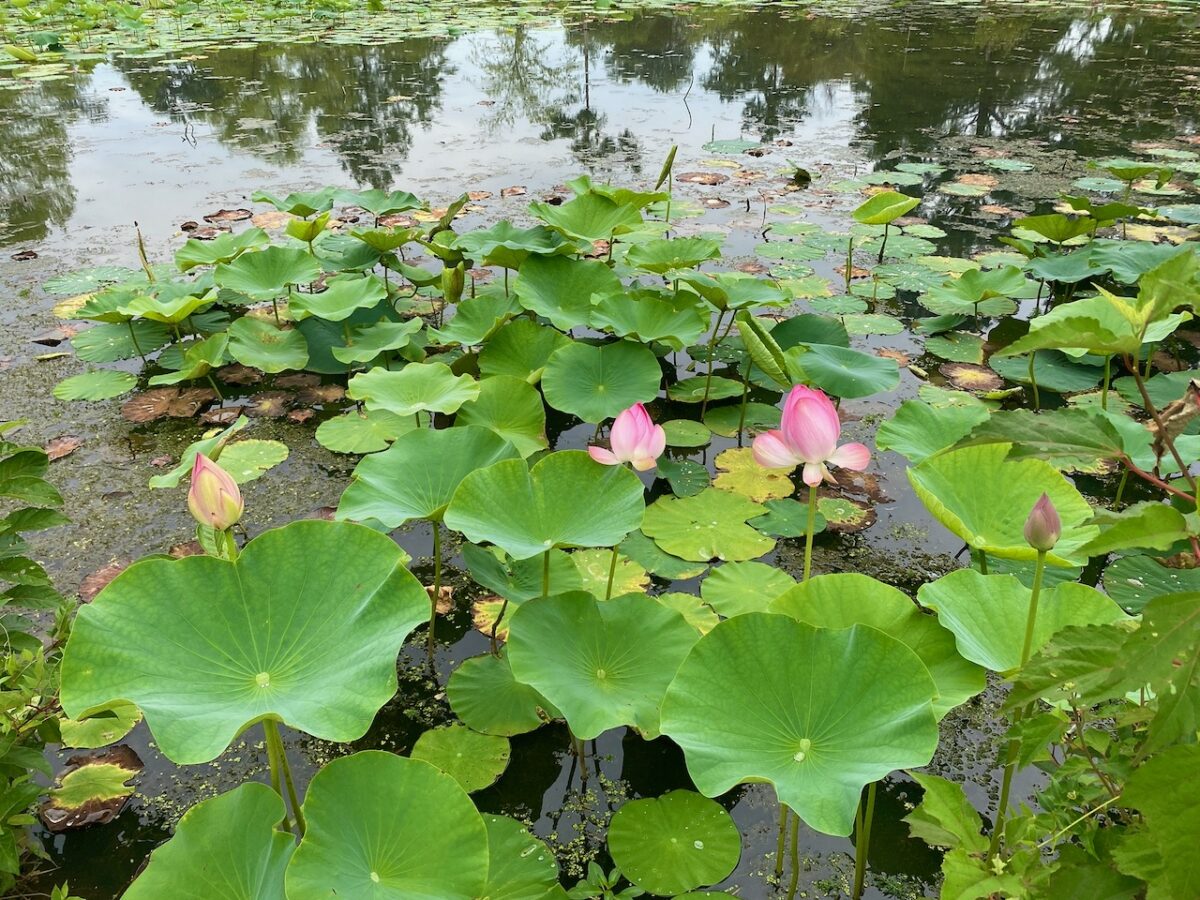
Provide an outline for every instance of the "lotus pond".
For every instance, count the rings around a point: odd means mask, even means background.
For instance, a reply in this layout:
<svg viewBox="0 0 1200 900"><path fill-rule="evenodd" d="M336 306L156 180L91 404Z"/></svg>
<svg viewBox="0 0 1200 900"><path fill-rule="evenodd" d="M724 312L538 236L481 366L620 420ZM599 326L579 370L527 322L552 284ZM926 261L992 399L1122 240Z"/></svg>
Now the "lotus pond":
<svg viewBox="0 0 1200 900"><path fill-rule="evenodd" d="M5 647L0 734L0 892L15 897L231 900L712 897L1185 898L1199 897L1200 499L1200 253L1200 19L1192 3L998 2L572 3L68 3L27 0L0 16L0 288L0 529Z"/></svg>

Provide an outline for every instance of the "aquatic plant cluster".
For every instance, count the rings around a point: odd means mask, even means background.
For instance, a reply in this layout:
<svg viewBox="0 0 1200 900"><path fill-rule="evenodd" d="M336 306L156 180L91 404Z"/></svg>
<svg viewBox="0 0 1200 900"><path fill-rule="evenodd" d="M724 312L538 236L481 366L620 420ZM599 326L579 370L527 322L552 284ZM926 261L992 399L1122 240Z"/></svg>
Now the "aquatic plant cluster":
<svg viewBox="0 0 1200 900"><path fill-rule="evenodd" d="M530 204L534 225L455 231L467 197L437 211L403 190L256 194L287 221L280 240L256 226L185 242L171 271L142 256L143 271L91 270L59 313L96 324L72 339L78 357L99 364L142 359L145 371L103 367L60 382L58 398L104 402L148 383L127 409L190 397L218 424L152 486L187 488L202 555L138 561L80 609L61 654L61 709L95 747L120 739L142 715L160 751L180 766L216 759L247 729L263 729L272 785L249 783L193 807L125 893L125 898L496 898L709 896L739 863L740 834L718 798L744 783L769 783L780 803L776 873L789 897L797 892L799 826L856 840L855 897L864 892L877 782L906 769L925 792L906 820L914 835L945 851L943 897L1195 896L1197 803L1179 790L1196 771L1200 662L1199 523L1200 383L1164 365L1158 348L1197 314L1200 262L1195 246L1126 239L1156 213L1130 203L1066 197L1064 211L1020 219L993 259L915 266L935 228L908 218L922 200L882 187L857 209L844 235L799 222L770 247L792 261L843 255L846 294L794 315L795 282L721 270L718 239L672 236L672 154L652 191L574 180L567 202ZM911 486L932 515L969 549L972 565L923 584L915 597L862 573L812 574L813 535L864 512L830 488L871 466L872 448L842 438L842 404L896 388L899 361L852 347L845 321L886 290L911 292L932 315L918 323L957 363L879 427L874 446L904 455ZM613 864L566 889L552 853L513 818L479 813L469 795L493 783L509 763L509 738L562 720L581 758L589 740L621 726L681 747L694 788L629 801L613 815L606 840ZM248 421L215 376L232 368L255 377L307 373L357 405L320 423L315 438L332 451L362 456L331 521L299 521L241 541L236 531L247 510L239 487L287 457L279 442L242 438ZM407 757L371 749L334 759L299 789L279 727L342 744L361 738L398 690L397 656L418 628L435 655L445 540L458 542L472 579L495 597L476 611L490 649L457 664L444 689L456 722L423 733ZM999 806L986 824L958 783L919 770L934 758L941 720L985 689L989 675L1009 684ZM58 522L37 453L8 446L1 483L36 509L6 522L13 533ZM433 527L434 583L422 586L389 532L418 521ZM130 770L116 763L56 790L79 806L118 793ZM547 410L597 426L588 450L548 448ZM1105 160L1108 175L1129 185L1170 180L1160 163ZM801 579L759 559L791 537L805 541ZM737 441L715 459L719 475L666 450L707 446L716 434ZM1077 475L1120 480L1107 507L1080 493ZM1013 798L1015 774L1030 766L1043 773L1032 804ZM667 582L703 576L698 594L646 592L649 575ZM24 581L49 603L36 565ZM921 181L923 163L896 170Z"/></svg>

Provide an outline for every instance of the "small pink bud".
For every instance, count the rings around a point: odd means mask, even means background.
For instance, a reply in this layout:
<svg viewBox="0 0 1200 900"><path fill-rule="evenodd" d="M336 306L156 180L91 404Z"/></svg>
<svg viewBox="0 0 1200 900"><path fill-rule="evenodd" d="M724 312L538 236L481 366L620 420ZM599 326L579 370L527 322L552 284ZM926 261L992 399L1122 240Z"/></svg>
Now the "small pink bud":
<svg viewBox="0 0 1200 900"><path fill-rule="evenodd" d="M1024 537L1031 547L1042 552L1051 551L1058 541L1062 530L1061 521L1056 509L1047 494L1043 493L1032 509L1024 525Z"/></svg>
<svg viewBox="0 0 1200 900"><path fill-rule="evenodd" d="M610 430L611 450L595 446L589 446L588 451L594 461L607 465L617 465L628 462L637 470L644 471L654 468L658 457L664 452L666 443L665 432L661 426L654 424L643 405L639 403L618 414Z"/></svg>
<svg viewBox="0 0 1200 900"><path fill-rule="evenodd" d="M188 497L188 506L192 516L201 524L223 532L239 521L244 509L243 499L236 483L228 473L202 453L198 453L195 458Z"/></svg>

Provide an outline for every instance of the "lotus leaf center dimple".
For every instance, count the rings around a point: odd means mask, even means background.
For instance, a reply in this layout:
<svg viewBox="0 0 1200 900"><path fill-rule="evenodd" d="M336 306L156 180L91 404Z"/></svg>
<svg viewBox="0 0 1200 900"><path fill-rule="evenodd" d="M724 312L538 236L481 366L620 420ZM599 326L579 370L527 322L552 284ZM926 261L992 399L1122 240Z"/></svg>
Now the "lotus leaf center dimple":
<svg viewBox="0 0 1200 900"><path fill-rule="evenodd" d="M270 686L270 674L266 672L260 672L255 677L255 683L260 688L266 688Z"/></svg>

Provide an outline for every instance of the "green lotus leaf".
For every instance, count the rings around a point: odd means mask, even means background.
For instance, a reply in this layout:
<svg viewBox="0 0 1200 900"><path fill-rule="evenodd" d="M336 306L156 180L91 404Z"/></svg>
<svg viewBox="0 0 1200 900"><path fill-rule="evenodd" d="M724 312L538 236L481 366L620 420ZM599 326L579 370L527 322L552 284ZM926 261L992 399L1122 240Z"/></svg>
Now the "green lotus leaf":
<svg viewBox="0 0 1200 900"><path fill-rule="evenodd" d="M708 397L710 401L740 397L745 389L742 383L732 379L719 376L693 376L670 385L667 390L668 398L677 402L694 403L701 403L705 395L705 388L708 387Z"/></svg>
<svg viewBox="0 0 1200 900"><path fill-rule="evenodd" d="M575 550L569 557L579 572L582 590L602 600L606 598L610 569L613 573L611 596L638 593L644 594L649 584L648 572L642 565L618 553L616 567L612 569L612 550L605 548Z"/></svg>
<svg viewBox="0 0 1200 900"><path fill-rule="evenodd" d="M770 336L783 351L799 344L824 344L849 347L849 336L842 320L833 316L810 314L800 314L777 323L769 332Z"/></svg>
<svg viewBox="0 0 1200 900"><path fill-rule="evenodd" d="M1031 457L1042 459L1063 470L1102 472L1105 461L1121 459L1128 449L1117 426L1099 409L1063 408L1036 413L1027 409L1001 410L994 412L958 442L958 446L997 443L1011 444L1008 459ZM1095 549L1089 549L1090 555L1100 555Z"/></svg>
<svg viewBox="0 0 1200 900"><path fill-rule="evenodd" d="M963 332L951 331L951 332L928 338L925 343L925 350L941 359L977 365L982 364L984 360L983 342L981 337Z"/></svg>
<svg viewBox="0 0 1200 900"><path fill-rule="evenodd" d="M484 814L484 819L487 830L489 853L488 883L480 896L492 900L557 900L550 892L558 887L559 872L555 857L543 842L532 836L521 823L507 816Z"/></svg>
<svg viewBox="0 0 1200 900"><path fill-rule="evenodd" d="M511 269L521 268L531 255L553 255L573 252L575 248L554 231L543 226L536 226L526 229L518 229L505 219L488 229L469 232L458 236L453 243L457 249L486 265L497 265Z"/></svg>
<svg viewBox="0 0 1200 900"><path fill-rule="evenodd" d="M353 327L346 339L346 346L329 348L333 357L340 362L347 365L372 361L383 352L402 349L411 345L423 326L422 320L415 318L401 322L382 321Z"/></svg>
<svg viewBox="0 0 1200 900"><path fill-rule="evenodd" d="M556 256L530 258L521 268L513 289L522 306L548 320L557 328L567 330L589 324L592 311L592 298L622 292L622 282L609 266L598 260L585 260Z"/></svg>
<svg viewBox="0 0 1200 900"><path fill-rule="evenodd" d="M218 286L247 295L256 299L274 299L284 294L291 285L308 284L316 280L322 272L316 259L304 250L278 246L270 246L262 250L244 253L231 262L218 265L213 276Z"/></svg>
<svg viewBox="0 0 1200 900"><path fill-rule="evenodd" d="M244 429L249 423L249 419L242 415L231 425L222 431L188 445L180 455L178 465L167 473L151 478L148 483L151 488L173 488L192 470L197 454L202 453L213 459L217 459L219 448L223 448L232 436Z"/></svg>
<svg viewBox="0 0 1200 900"><path fill-rule="evenodd" d="M673 296L651 291L640 291L632 293L614 293L595 300L590 322L596 329L606 329L618 337L628 337L644 343L661 342L679 352L699 339L709 326L708 314L702 315L694 297L683 294Z"/></svg>
<svg viewBox="0 0 1200 900"><path fill-rule="evenodd" d="M1102 367L1079 364L1058 350L1041 350L1034 355L1034 376L1040 389L1063 393L1070 393L1092 389L1102 379ZM1006 379L1022 384L1031 384L1028 373L1029 365L1028 356L1008 357L993 357L989 361L990 367Z"/></svg>
<svg viewBox="0 0 1200 900"><path fill-rule="evenodd" d="M1156 597L1170 594L1200 592L1200 569L1180 569L1164 566L1151 556L1128 556L1118 559L1106 568L1103 575L1104 588L1108 595L1126 611L1132 614L1140 613L1147 603Z"/></svg>
<svg viewBox="0 0 1200 900"><path fill-rule="evenodd" d="M701 598L721 616L727 618L751 612L765 612L775 599L796 585L795 579L774 566L758 562L747 561L726 564L712 569L701 585Z"/></svg>
<svg viewBox="0 0 1200 900"><path fill-rule="evenodd" d="M387 450L364 457L355 468L352 481L342 495L337 512L338 519L380 522L390 530L414 519L440 521L458 486L467 475L501 460L519 458L516 450L501 436L486 428L466 425L448 429L418 429L398 437Z"/></svg>
<svg viewBox="0 0 1200 900"><path fill-rule="evenodd" d="M169 385L204 377L214 369L224 365L229 359L228 351L229 337L228 332L221 332L204 339L173 346L170 350L176 350L184 348L179 371L154 375L149 380L150 385ZM166 351L159 358L158 362L163 365Z"/></svg>
<svg viewBox="0 0 1200 900"><path fill-rule="evenodd" d="M780 407L752 401L746 405L744 419L740 404L722 406L710 409L704 416L704 423L713 433L726 437L734 437L738 432L740 427L753 431L765 430L779 427L781 416Z"/></svg>
<svg viewBox="0 0 1200 900"><path fill-rule="evenodd" d="M682 272L677 275L679 281L689 286L719 310L738 309L762 306L783 307L789 305L791 297L774 282L745 273L737 272L703 273L699 272Z"/></svg>
<svg viewBox="0 0 1200 900"><path fill-rule="evenodd" d="M62 706L75 719L120 698L140 706L162 753L182 765L213 760L247 727L269 717L326 740L349 741L364 735L379 708L396 693L395 659L407 634L428 615L428 598L417 580L403 567L404 554L387 536L349 523L302 521L263 534L248 543L235 563L205 556L145 560L128 568L79 613L62 662Z"/></svg>
<svg viewBox="0 0 1200 900"><path fill-rule="evenodd" d="M793 382L784 351L760 319L753 317L749 312L742 310L735 315L739 334L749 355L754 363L769 380L769 387L778 387L786 390L791 388Z"/></svg>
<svg viewBox="0 0 1200 900"><path fill-rule="evenodd" d="M685 419L675 419L662 423L668 446L691 448L707 446L711 441L711 432L703 423Z"/></svg>
<svg viewBox="0 0 1200 900"><path fill-rule="evenodd" d="M895 588L863 575L855 574L831 574L818 576L783 593L771 603L769 611L784 614L810 625L825 628L844 628L854 625L870 626L903 643L922 660L937 689L932 708L939 720L953 709L985 689L985 671L960 656L956 647L955 636L933 617L923 614L909 597Z"/></svg>
<svg viewBox="0 0 1200 900"><path fill-rule="evenodd" d="M114 814L120 811L126 801L134 791L134 786L128 783L143 769L140 759L126 748L117 748L112 752L101 756L73 758L71 769L61 776L59 785L48 790L46 803L40 812L46 822L57 824L59 829L70 827L72 823L87 824L89 811L100 809L111 801L118 801L109 808Z"/></svg>
<svg viewBox="0 0 1200 900"><path fill-rule="evenodd" d="M494 783L507 767L511 753L509 743L506 737L476 732L460 722L425 731L417 740L410 753L410 758L423 760L432 764L455 779L468 794L483 789Z"/></svg>
<svg viewBox="0 0 1200 900"><path fill-rule="evenodd" d="M510 602L514 606L543 594L544 561L541 557L516 560L509 558L497 547L482 547L472 544L465 544L462 549L463 557L473 578L477 583ZM550 552L550 594L582 590L583 582L571 555L556 549Z"/></svg>
<svg viewBox="0 0 1200 900"><path fill-rule="evenodd" d="M484 821L459 783L429 763L381 751L364 751L329 762L311 779L303 804L308 826L285 875L288 900L314 900L335 897L345 900L470 900L482 896L489 865L488 839Z"/></svg>
<svg viewBox="0 0 1200 900"><path fill-rule="evenodd" d="M228 329L229 338L228 352L238 362L271 374L291 369L304 369L308 361L308 346L304 335L298 330L281 328L271 322L248 316L235 320Z"/></svg>
<svg viewBox="0 0 1200 900"><path fill-rule="evenodd" d="M707 468L696 461L687 459L675 460L668 457L660 457L657 462L657 474L668 481L672 491L678 497L693 497L710 486L710 474Z"/></svg>
<svg viewBox="0 0 1200 900"><path fill-rule="evenodd" d="M708 633L720 620L720 616L699 597L693 594L678 592L668 592L652 597L655 601L680 613L688 623L702 635Z"/></svg>
<svg viewBox="0 0 1200 900"><path fill-rule="evenodd" d="M664 551L685 560L704 561L716 558L731 562L753 559L774 550L775 541L764 536L745 522L765 514L766 508L740 495L714 488L707 488L694 496L678 498L662 496L647 508L641 530Z"/></svg>
<svg viewBox="0 0 1200 900"><path fill-rule="evenodd" d="M463 404L457 412L456 425L476 425L490 429L511 443L524 458L547 447L545 410L541 397L535 388L525 381L508 375L498 375L484 378L479 382L480 390L478 397Z"/></svg>
<svg viewBox="0 0 1200 900"><path fill-rule="evenodd" d="M669 239L657 239L635 244L630 247L625 257L625 262L629 265L658 275L674 270L695 268L704 262L720 257L720 243L709 239L696 237Z"/></svg>
<svg viewBox="0 0 1200 900"><path fill-rule="evenodd" d="M546 455L530 469L522 460L507 460L469 474L464 478L445 514L446 525L476 543L492 542L517 560L532 557L554 547L600 547L616 545L640 525L645 510L642 483L634 473L623 467L606 467L592 461L585 452L569 450Z"/></svg>
<svg viewBox="0 0 1200 900"><path fill-rule="evenodd" d="M1086 216L1074 217L1056 213L1045 215L1026 217L1014 220L1011 227L1037 234L1056 244L1063 244L1075 238L1092 234L1097 226L1097 221Z"/></svg>
<svg viewBox="0 0 1200 900"><path fill-rule="evenodd" d="M1098 354L1137 354L1142 344L1142 328L1132 308L1105 293L1058 306L1032 320L1028 334L997 352L998 356L1018 355L1044 349L1079 348Z"/></svg>
<svg viewBox="0 0 1200 900"><path fill-rule="evenodd" d="M808 513L807 504L792 498L766 500L763 505L768 511L765 515L749 519L749 525L764 534L773 537L805 537L808 529ZM818 511L814 520L814 534L819 534L826 529L827 523L823 515Z"/></svg>
<svg viewBox="0 0 1200 900"><path fill-rule="evenodd" d="M534 599L520 606L511 619L508 648L513 674L518 680L534 687L561 710L576 737L587 740L620 725L634 726L651 740L659 735L659 710L665 690L699 635L679 614L638 593L601 601L591 595L579 592Z"/></svg>
<svg viewBox="0 0 1200 900"><path fill-rule="evenodd" d="M401 416L385 410L370 410L363 412L353 410L320 423L316 431L316 439L323 447L336 453L353 454L373 453L384 449L393 441L402 435L419 427L412 416Z"/></svg>
<svg viewBox="0 0 1200 900"><path fill-rule="evenodd" d="M691 779L702 793L713 798L746 781L771 782L779 799L815 830L834 835L850 835L863 787L897 769L924 766L929 762L938 743L938 727L931 701L937 691L922 661L903 643L863 624L841 629L816 628L783 615L753 612L721 622L697 643L676 674L662 706L662 731L683 748Z"/></svg>
<svg viewBox="0 0 1200 900"><path fill-rule="evenodd" d="M557 330L521 318L503 325L479 353L479 368L483 376L507 375L535 384L541 379L546 363L555 351L571 343L571 339Z"/></svg>
<svg viewBox="0 0 1200 900"><path fill-rule="evenodd" d="M898 290L911 291L930 291L940 286L944 276L915 261L905 260L894 263L887 263L875 267L872 271L873 278Z"/></svg>
<svg viewBox="0 0 1200 900"><path fill-rule="evenodd" d="M968 405L935 407L919 400L907 400L901 404L891 419L881 425L876 435L876 447L881 450L892 450L905 456L911 464L915 465L964 438L978 425L987 421L989 414L987 407L978 399Z"/></svg>
<svg viewBox="0 0 1200 900"><path fill-rule="evenodd" d="M287 445L279 441L254 439L248 439L230 443L222 452L220 458L221 465L237 484L242 484L255 480L271 468L282 463L288 458L289 452Z"/></svg>
<svg viewBox="0 0 1200 900"><path fill-rule="evenodd" d="M178 324L205 307L210 306L217 301L216 293L210 289L206 290L198 284L168 282L147 293L139 293L116 310L122 315L134 318L142 318L166 324Z"/></svg>
<svg viewBox="0 0 1200 900"><path fill-rule="evenodd" d="M1170 747L1149 759L1129 776L1123 796L1125 802L1140 811L1143 821L1141 829L1132 832L1113 854L1122 870L1150 883L1146 896L1157 898L1182 897L1194 892L1200 880L1200 867L1191 849L1194 843L1190 838L1200 826L1200 808L1192 791L1185 786L1191 783L1200 760L1200 746L1184 744ZM1141 890L1143 886L1135 882L1134 890Z"/></svg>
<svg viewBox="0 0 1200 900"><path fill-rule="evenodd" d="M562 717L557 709L530 685L517 681L511 671L506 648L499 657L490 653L465 660L451 675L446 691L450 707L461 720L474 730L487 734L509 736L531 732L552 719Z"/></svg>
<svg viewBox="0 0 1200 900"><path fill-rule="evenodd" d="M1017 577L1010 575L984 575L973 569L962 569L922 586L918 592L919 602L938 613L938 621L954 634L959 653L966 659L999 673L1009 672L1020 666L1031 591ZM1066 582L1041 591L1031 653L1036 654L1062 628L1072 625L1103 625L1125 619L1126 615L1113 600L1090 586Z"/></svg>
<svg viewBox="0 0 1200 900"><path fill-rule="evenodd" d="M385 191L378 188L360 191L338 190L334 196L338 201L364 209L377 218L384 216L425 208L425 204L413 194L407 191Z"/></svg>
<svg viewBox="0 0 1200 900"><path fill-rule="evenodd" d="M377 368L354 376L348 383L347 395L350 399L363 401L369 410L385 410L401 416L411 416L424 411L438 412L447 414L455 412L466 402L478 398L480 390L479 384L467 374L456 376L445 363L411 363L398 371Z"/></svg>
<svg viewBox="0 0 1200 900"><path fill-rule="evenodd" d="M585 422L596 423L615 418L618 413L639 402L648 402L657 396L662 376L662 369L652 351L641 344L623 340L613 343L597 345L576 341L557 349L547 362L542 378L542 387L547 403L554 409L577 416Z"/></svg>
<svg viewBox="0 0 1200 900"><path fill-rule="evenodd" d="M101 324L81 332L71 339L70 343L76 354L82 361L93 363L104 363L127 359L150 353L168 344L172 339L171 333L163 324L143 320L124 323Z"/></svg>
<svg viewBox="0 0 1200 900"><path fill-rule="evenodd" d="M903 216L920 204L920 199L912 197L893 191L883 191L872 196L853 211L852 216L856 222L869 225L883 225Z"/></svg>
<svg viewBox="0 0 1200 900"><path fill-rule="evenodd" d="M530 213L567 236L593 242L600 240L611 240L618 231L636 228L642 224L643 218L636 206L620 203L594 192L590 192L578 196L566 203L558 206L537 202L530 204Z"/></svg>
<svg viewBox="0 0 1200 900"><path fill-rule="evenodd" d="M98 401L110 399L126 393L135 388L137 384L137 377L130 373L111 370L97 370L69 377L56 384L52 391L54 398L65 401Z"/></svg>
<svg viewBox="0 0 1200 900"><path fill-rule="evenodd" d="M1070 566L1086 564L1087 556L1080 549L1100 531L1091 524L1092 509L1076 488L1049 463L1036 458L1006 460L1011 444L992 444L959 449L936 455L907 471L915 492L936 519L976 551L1012 559L1035 559L1038 553L1024 540L1024 521L1043 492L1047 494L1059 513L1064 528L1057 544L1046 556L1051 565Z"/></svg>
<svg viewBox="0 0 1200 900"><path fill-rule="evenodd" d="M256 227L252 227L238 234L222 233L212 240L189 239L175 254L175 261L180 271L185 272L202 265L215 265L229 262L246 250L254 249L268 244L270 239L266 232Z"/></svg>
<svg viewBox="0 0 1200 900"><path fill-rule="evenodd" d="M673 581L690 579L703 573L707 567L707 562L688 561L667 553L641 531L634 531L619 546L620 552L640 565L649 572L666 580Z"/></svg>
<svg viewBox="0 0 1200 900"><path fill-rule="evenodd" d="M325 290L318 293L293 292L289 300L289 311L294 319L299 320L312 316L329 321L340 322L348 318L357 310L375 307L387 296L387 289L382 279L375 275L362 275L347 273L328 279Z"/></svg>
<svg viewBox="0 0 1200 900"><path fill-rule="evenodd" d="M96 291L110 284L128 282L144 275L132 269L118 266L97 266L57 275L43 283L43 290L50 294L77 295Z"/></svg>
<svg viewBox="0 0 1200 900"><path fill-rule="evenodd" d="M269 192L261 190L253 192L251 199L256 202L265 202L275 207L278 211L301 217L306 217L331 209L334 198L338 191L332 187L325 187L315 191L290 193L282 198Z"/></svg>
<svg viewBox="0 0 1200 900"><path fill-rule="evenodd" d="M516 298L500 293L490 292L462 301L456 306L454 317L442 328L430 328L429 333L431 341L441 344L469 347L484 343L507 321L520 311Z"/></svg>
<svg viewBox="0 0 1200 900"><path fill-rule="evenodd" d="M795 486L786 471L765 468L754 459L752 448L728 448L719 454L714 461L719 472L713 480L714 487L740 494L756 502L790 497L795 491Z"/></svg>
<svg viewBox="0 0 1200 900"><path fill-rule="evenodd" d="M819 344L809 344L786 351L789 370L802 381L840 398L855 399L893 390L900 384L899 368L896 360L843 347Z"/></svg>
<svg viewBox="0 0 1200 900"><path fill-rule="evenodd" d="M614 863L629 880L644 890L656 895L675 896L700 886L719 883L733 871L741 855L741 834L729 813L719 804L692 791L674 790L660 797L634 800L625 804L612 816L608 836L608 847Z"/></svg>
<svg viewBox="0 0 1200 900"><path fill-rule="evenodd" d="M122 900L241 900L285 900L284 874L295 849L294 837L275 828L284 815L284 805L279 795L265 785L251 782L193 806L182 816L171 839L154 850L145 869L122 896Z"/></svg>
<svg viewBox="0 0 1200 900"><path fill-rule="evenodd" d="M58 721L63 746L69 748L97 748L106 746L123 738L142 718L141 711L133 704L121 700L103 708L82 719L63 718Z"/></svg>

